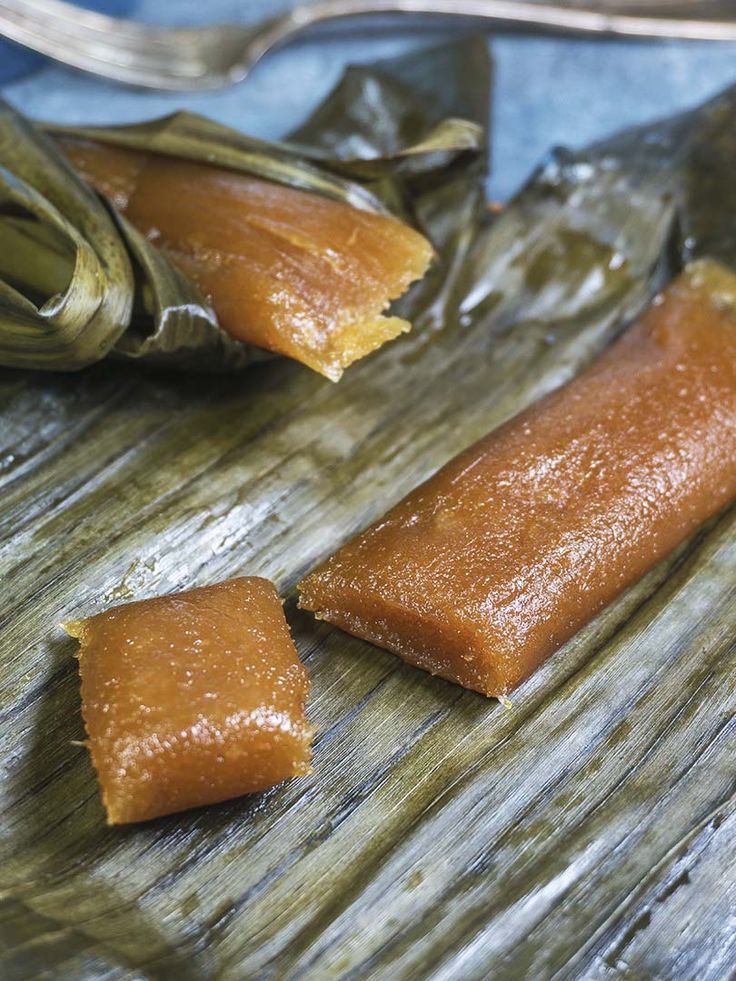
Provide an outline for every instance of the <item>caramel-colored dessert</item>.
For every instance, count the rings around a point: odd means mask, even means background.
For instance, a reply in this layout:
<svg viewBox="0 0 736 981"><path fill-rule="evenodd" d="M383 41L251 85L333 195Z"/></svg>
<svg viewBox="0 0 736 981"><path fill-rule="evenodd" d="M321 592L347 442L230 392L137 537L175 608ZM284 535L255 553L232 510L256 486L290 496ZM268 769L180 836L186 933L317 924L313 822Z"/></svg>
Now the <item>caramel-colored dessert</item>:
<svg viewBox="0 0 736 981"><path fill-rule="evenodd" d="M80 174L100 192L197 284L214 308L222 329L241 340L298 360L335 381L345 368L409 328L409 323L397 317L383 315L390 302L402 294L413 281L422 277L432 257L432 247L419 233L391 217L369 213L322 196L204 164L65 138L60 141L61 148Z"/></svg>
<svg viewBox="0 0 736 981"><path fill-rule="evenodd" d="M83 714L109 824L139 821L256 791L309 772L312 731L304 716L309 680L291 639L278 594L269 580L246 576L206 587L119 606L90 618L64 624L66 630L81 642L79 654Z"/></svg>
<svg viewBox="0 0 736 981"><path fill-rule="evenodd" d="M394 652L418 667L489 695L504 696L600 610L736 496L736 277L713 263L697 263L681 276L613 346L581 375L525 411L458 456L364 532L343 547L301 584L300 606L346 630Z"/></svg>

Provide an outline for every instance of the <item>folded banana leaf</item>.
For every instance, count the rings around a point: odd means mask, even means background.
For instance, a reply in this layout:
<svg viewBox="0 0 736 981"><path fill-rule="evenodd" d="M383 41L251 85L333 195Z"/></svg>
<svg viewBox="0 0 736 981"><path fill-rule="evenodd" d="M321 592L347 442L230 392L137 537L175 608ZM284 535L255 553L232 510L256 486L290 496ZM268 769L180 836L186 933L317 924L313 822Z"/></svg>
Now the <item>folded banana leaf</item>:
<svg viewBox="0 0 736 981"><path fill-rule="evenodd" d="M331 148L309 146L309 129L299 133L300 144L276 144L259 141L187 111L134 126L83 128L34 125L6 104L0 103L0 365L67 370L86 366L108 354L202 368L236 368L269 355L235 339L218 328L216 317L195 286L143 237L95 196L63 159L47 133L70 135L217 165L323 195L375 213L394 213L418 224L415 201L433 186L439 192L461 172L465 189L480 194L479 168L472 165L484 155L483 104L463 98L464 83L457 69L463 56L480 67L476 84L488 87L487 61L479 41L436 55L437 69L446 71L451 82L441 102L422 100L401 80L408 67L385 71L380 78L382 140L357 146L361 159L351 160L351 143L358 131L349 125L350 137L335 131ZM311 129L328 136L327 117L349 124L353 92L343 85L318 112ZM468 108L479 120L451 117L456 107Z"/></svg>
<svg viewBox="0 0 736 981"><path fill-rule="evenodd" d="M512 711L400 664L397 659L294 611L295 580L463 447L579 369L690 258L713 255L733 265L732 133L736 132L736 89L686 116L615 137L584 151L555 151L497 219L482 207L482 156L472 147L458 150L439 172L430 166L439 116L485 121L488 91L482 44L471 44L353 71L294 138L320 172L353 181L388 207L411 212L439 245L441 262L401 304L417 326L332 387L284 360L263 366L248 383L103 363L75 376L0 371L0 574L3 578L0 644L0 971L1 977L138 978L458 978L725 977L733 966L734 728L734 513L724 515L610 607L516 693ZM239 574L261 574L277 581L314 688L308 714L318 730L314 774L265 794L123 830L107 829L83 739L73 647L53 626L119 603ZM84 235L101 275L130 256L102 211L92 210ZM45 241L49 265L36 289L50 295L76 255L62 221L32 231ZM23 302L4 289L17 319L33 322L34 307ZM420 155L402 155L401 147L425 143Z"/></svg>

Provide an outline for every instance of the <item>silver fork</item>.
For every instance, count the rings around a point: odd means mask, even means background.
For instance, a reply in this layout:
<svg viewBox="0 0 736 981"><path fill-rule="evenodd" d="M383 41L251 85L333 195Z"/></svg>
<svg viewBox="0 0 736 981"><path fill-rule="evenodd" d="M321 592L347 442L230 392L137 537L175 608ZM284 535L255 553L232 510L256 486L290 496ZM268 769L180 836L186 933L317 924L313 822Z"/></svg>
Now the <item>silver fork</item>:
<svg viewBox="0 0 736 981"><path fill-rule="evenodd" d="M186 28L155 27L91 12L63 0L0 0L0 35L75 68L137 86L174 90L214 89L240 81L265 54L315 24L374 13L437 15L547 32L625 37L736 41L736 20L674 16L658 11L684 7L669 0L618 0L619 12L607 11L600 1L587 7L540 3L527 0L314 0L254 26L226 25Z"/></svg>

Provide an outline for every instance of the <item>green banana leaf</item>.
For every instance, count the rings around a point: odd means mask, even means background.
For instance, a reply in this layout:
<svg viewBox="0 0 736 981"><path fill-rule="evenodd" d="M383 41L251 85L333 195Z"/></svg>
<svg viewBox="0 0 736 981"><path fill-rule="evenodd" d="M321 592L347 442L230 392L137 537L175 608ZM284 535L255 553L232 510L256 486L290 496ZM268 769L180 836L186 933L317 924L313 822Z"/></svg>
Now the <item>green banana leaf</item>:
<svg viewBox="0 0 736 981"><path fill-rule="evenodd" d="M729 975L736 957L733 910L736 800L734 796L736 537L733 509L713 522L606 610L516 692L512 710L423 673L294 609L294 582L466 445L580 369L685 262L712 254L732 264L734 204L730 165L736 89L684 117L624 134L582 152L555 151L495 221L481 203L483 154L465 147L439 173L401 157L400 146L426 142L441 117L486 119L488 70L480 43L352 71L295 138L311 159L330 154L329 174L370 173L369 192L414 214L439 245L440 260L430 276L402 301L416 329L358 365L336 386L281 358L243 376L151 371L107 360L77 374L0 371L0 813L0 977L86 979L365 979L677 978L713 981ZM240 575L259 574L276 580L313 687L308 714L318 730L313 774L262 794L132 827L107 828L83 738L74 644L54 625L124 601ZM64 224L51 223L41 232L51 257L38 291L56 289L56 264L75 259ZM121 241L93 203L85 238L100 265ZM24 286L3 288L2 302L32 321ZM382 183L399 156L403 173L389 194Z"/></svg>

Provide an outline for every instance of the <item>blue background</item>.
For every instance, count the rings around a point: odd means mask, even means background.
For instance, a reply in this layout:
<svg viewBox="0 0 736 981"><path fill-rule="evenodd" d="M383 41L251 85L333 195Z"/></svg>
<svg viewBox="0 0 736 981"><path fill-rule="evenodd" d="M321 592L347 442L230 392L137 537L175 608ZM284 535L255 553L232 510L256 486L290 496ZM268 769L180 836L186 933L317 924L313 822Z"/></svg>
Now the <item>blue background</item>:
<svg viewBox="0 0 736 981"><path fill-rule="evenodd" d="M579 146L619 128L696 104L736 80L736 45L573 40L505 35L489 39L497 66L491 133L493 172L489 185L490 196L502 199L508 197L552 144ZM215 93L158 93L128 89L46 63L20 79L17 53L6 45L0 48L0 81L15 72L17 77L1 86L4 96L29 115L60 122L126 122L158 115L184 106L268 139L278 137L298 122L332 86L346 64L386 57L460 33L446 23L420 30L416 23L382 20L318 30L297 43L269 55L243 84ZM158 23L251 22L291 5L287 0L137 0L90 0L89 4L110 9L134 8L136 18Z"/></svg>

